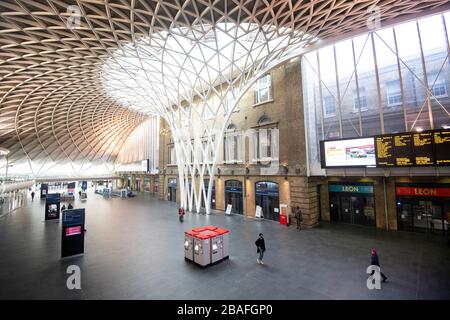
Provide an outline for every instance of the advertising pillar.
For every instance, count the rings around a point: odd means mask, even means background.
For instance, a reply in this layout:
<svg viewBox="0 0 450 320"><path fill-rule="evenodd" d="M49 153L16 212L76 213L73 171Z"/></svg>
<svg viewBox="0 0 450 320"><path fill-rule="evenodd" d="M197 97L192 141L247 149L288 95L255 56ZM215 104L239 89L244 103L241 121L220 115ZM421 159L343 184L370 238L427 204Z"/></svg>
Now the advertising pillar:
<svg viewBox="0 0 450 320"><path fill-rule="evenodd" d="M63 214L62 225L61 258L82 254L84 253L85 212L84 208L80 209L64 210Z"/></svg>
<svg viewBox="0 0 450 320"><path fill-rule="evenodd" d="M45 199L48 193L48 184L41 184L40 191L40 199Z"/></svg>
<svg viewBox="0 0 450 320"><path fill-rule="evenodd" d="M47 194L46 198L45 211L45 220L50 220L59 219L60 217L60 196L59 192L54 194Z"/></svg>

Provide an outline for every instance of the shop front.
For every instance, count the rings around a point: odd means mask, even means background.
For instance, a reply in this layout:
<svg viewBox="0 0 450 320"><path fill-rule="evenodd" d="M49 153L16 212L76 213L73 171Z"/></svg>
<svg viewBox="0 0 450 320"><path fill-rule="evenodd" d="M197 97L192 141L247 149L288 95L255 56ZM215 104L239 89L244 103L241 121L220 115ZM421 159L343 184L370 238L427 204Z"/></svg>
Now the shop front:
<svg viewBox="0 0 450 320"><path fill-rule="evenodd" d="M337 222L369 226L376 226L375 206L374 195L374 188L373 184L359 183L334 183L330 182L328 186L330 210L330 218L332 222Z"/></svg>
<svg viewBox="0 0 450 320"><path fill-rule="evenodd" d="M168 179L168 201L175 202L176 202L176 198L177 180L174 178L170 179Z"/></svg>
<svg viewBox="0 0 450 320"><path fill-rule="evenodd" d="M233 207L232 208L231 212L233 213L242 215L243 213L243 193L242 182L237 180L227 180L229 181L225 181L225 210L229 204Z"/></svg>
<svg viewBox="0 0 450 320"><path fill-rule="evenodd" d="M448 232L450 220L450 185L446 184L396 184L395 188L397 204L397 214L398 230L421 232L444 233Z"/></svg>
<svg viewBox="0 0 450 320"><path fill-rule="evenodd" d="M264 219L279 221L279 208L280 204L279 197L279 185L274 182L265 182L257 182L255 185L255 201L256 205L262 207L262 212Z"/></svg>

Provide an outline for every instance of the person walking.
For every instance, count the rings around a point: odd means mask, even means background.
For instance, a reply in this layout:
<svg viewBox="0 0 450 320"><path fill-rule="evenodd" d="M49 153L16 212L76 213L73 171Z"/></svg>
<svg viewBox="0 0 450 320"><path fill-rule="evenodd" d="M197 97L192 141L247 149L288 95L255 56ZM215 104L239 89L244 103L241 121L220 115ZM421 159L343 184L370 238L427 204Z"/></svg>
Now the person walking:
<svg viewBox="0 0 450 320"><path fill-rule="evenodd" d="M255 244L257 247L257 252L259 255L257 259L257 263L261 264L265 264L263 262L263 259L264 253L266 249L265 245L265 241L262 233L260 233L258 238L255 242Z"/></svg>
<svg viewBox="0 0 450 320"><path fill-rule="evenodd" d="M184 220L185 211L184 208L180 207L182 208L179 208L178 212L179 216L179 221L181 222L185 221Z"/></svg>
<svg viewBox="0 0 450 320"><path fill-rule="evenodd" d="M381 271L381 268L379 262L379 258L377 252L377 251L374 247L371 251L371 265L374 265L379 267L380 269L380 275L382 276L383 280L383 282L386 282L387 278ZM373 270L371 274L372 275L373 275L375 271Z"/></svg>
<svg viewBox="0 0 450 320"><path fill-rule="evenodd" d="M299 206L297 206L295 210L295 216L297 223L297 229L300 230L301 230L302 214L301 210Z"/></svg>
<svg viewBox="0 0 450 320"><path fill-rule="evenodd" d="M72 203L71 205L69 202L67 209L69 210L73 209Z"/></svg>
<svg viewBox="0 0 450 320"><path fill-rule="evenodd" d="M31 194L32 201L34 201L35 193L36 192L32 191Z"/></svg>

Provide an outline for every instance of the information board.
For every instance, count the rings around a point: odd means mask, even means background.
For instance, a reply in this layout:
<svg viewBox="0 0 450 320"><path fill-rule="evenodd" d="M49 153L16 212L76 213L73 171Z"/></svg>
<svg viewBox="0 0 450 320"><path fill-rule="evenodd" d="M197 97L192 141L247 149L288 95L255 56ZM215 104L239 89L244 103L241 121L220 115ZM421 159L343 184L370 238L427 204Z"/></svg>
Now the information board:
<svg viewBox="0 0 450 320"><path fill-rule="evenodd" d="M394 136L380 136L375 138L376 144L376 161L378 167L392 167L396 166L395 157L393 153L394 151Z"/></svg>
<svg viewBox="0 0 450 320"><path fill-rule="evenodd" d="M83 208L81 209L76 209L64 210L63 215L63 226L84 225L85 223L85 209Z"/></svg>
<svg viewBox="0 0 450 320"><path fill-rule="evenodd" d="M414 161L416 166L431 166L435 164L434 154L433 149L433 132L425 132L423 133L414 133L412 136L413 143Z"/></svg>
<svg viewBox="0 0 450 320"><path fill-rule="evenodd" d="M450 130L445 130L447 131L443 131L435 132L433 134L433 139L435 154L435 161L436 165L441 166L450 166Z"/></svg>
<svg viewBox="0 0 450 320"><path fill-rule="evenodd" d="M406 133L402 134L394 135L394 152L395 162L397 166L402 167L406 167L413 166L414 162L412 144L412 138L411 133Z"/></svg>
<svg viewBox="0 0 450 320"><path fill-rule="evenodd" d="M85 222L85 208L79 209L72 209L63 211L62 225L61 252L61 256L62 258L75 255L82 254L84 253L84 244Z"/></svg>

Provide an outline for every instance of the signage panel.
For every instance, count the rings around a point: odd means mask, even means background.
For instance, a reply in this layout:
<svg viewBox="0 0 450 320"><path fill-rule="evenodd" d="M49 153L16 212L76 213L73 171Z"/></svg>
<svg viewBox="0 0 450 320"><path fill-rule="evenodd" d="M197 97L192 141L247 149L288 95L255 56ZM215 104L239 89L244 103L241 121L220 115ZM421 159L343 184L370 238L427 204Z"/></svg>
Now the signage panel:
<svg viewBox="0 0 450 320"><path fill-rule="evenodd" d="M369 194L373 194L374 192L374 188L373 186L359 185L338 185L330 184L328 190L329 188L329 192L342 193L354 193Z"/></svg>
<svg viewBox="0 0 450 320"><path fill-rule="evenodd" d="M450 197L450 188L438 188L430 187L432 188L424 187L396 187L396 192L397 196L409 196L430 197Z"/></svg>
<svg viewBox="0 0 450 320"><path fill-rule="evenodd" d="M358 139L341 140L331 141L324 141L322 144L322 153L324 161L321 166L328 168L351 167L363 167L374 166L376 165L375 154L375 142L374 138L362 138Z"/></svg>

